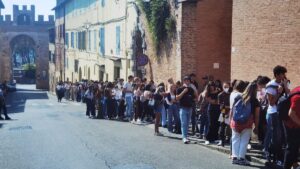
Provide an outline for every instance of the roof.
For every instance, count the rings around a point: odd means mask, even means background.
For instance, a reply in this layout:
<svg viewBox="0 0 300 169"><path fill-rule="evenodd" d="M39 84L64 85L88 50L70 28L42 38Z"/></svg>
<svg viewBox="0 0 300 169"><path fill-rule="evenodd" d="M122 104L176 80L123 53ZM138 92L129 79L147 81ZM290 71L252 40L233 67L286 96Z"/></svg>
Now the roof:
<svg viewBox="0 0 300 169"><path fill-rule="evenodd" d="M0 0L0 9L4 9L5 7L2 1L3 0Z"/></svg>

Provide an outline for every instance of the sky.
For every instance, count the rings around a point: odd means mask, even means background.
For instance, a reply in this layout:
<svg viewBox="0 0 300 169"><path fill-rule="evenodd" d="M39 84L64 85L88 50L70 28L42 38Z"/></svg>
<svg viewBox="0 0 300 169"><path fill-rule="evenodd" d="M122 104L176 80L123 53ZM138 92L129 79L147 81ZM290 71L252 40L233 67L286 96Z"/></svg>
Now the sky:
<svg viewBox="0 0 300 169"><path fill-rule="evenodd" d="M56 0L2 0L5 6L5 10L4 8L1 12L2 15L11 14L12 16L12 8L14 4L17 5L27 5L27 9L30 9L30 5L35 5L36 15L36 21L37 19L37 15L45 15L44 19L47 20L48 20L48 16L46 15L54 15L54 11L50 10L54 8L56 4Z"/></svg>

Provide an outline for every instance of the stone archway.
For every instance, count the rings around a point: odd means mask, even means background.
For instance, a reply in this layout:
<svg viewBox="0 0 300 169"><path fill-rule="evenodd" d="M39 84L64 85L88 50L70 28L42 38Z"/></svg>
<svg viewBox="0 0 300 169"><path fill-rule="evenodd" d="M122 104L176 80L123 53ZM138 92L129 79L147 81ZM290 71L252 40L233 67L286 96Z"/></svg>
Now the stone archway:
<svg viewBox="0 0 300 169"><path fill-rule="evenodd" d="M31 84L35 84L36 82L36 74L37 70L36 59L37 53L36 46L36 42L30 36L26 35L19 35L15 37L10 41L11 57L11 61L12 77L19 83Z"/></svg>

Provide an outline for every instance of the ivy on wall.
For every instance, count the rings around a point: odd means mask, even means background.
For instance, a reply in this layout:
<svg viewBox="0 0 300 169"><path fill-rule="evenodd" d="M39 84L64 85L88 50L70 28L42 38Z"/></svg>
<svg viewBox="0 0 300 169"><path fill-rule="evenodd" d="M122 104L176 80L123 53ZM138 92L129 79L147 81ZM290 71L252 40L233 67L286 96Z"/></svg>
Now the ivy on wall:
<svg viewBox="0 0 300 169"><path fill-rule="evenodd" d="M168 0L152 0L147 2L143 0L138 0L139 7L140 7L145 14L146 16L149 28L152 38L155 47L157 51L160 50L160 44L164 42L167 38L171 38L174 33L176 29L176 19L171 14L170 4L169 4Z"/></svg>

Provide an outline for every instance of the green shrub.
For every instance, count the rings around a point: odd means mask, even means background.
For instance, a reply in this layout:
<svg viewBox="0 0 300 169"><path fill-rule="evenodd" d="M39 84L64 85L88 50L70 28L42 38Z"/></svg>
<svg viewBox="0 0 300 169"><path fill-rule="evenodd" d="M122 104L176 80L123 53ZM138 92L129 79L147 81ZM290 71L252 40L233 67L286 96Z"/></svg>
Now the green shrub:
<svg viewBox="0 0 300 169"><path fill-rule="evenodd" d="M173 33L176 29L176 22L175 18L171 15L169 2L166 0L151 0L150 2L146 2L142 0L138 0L138 3L143 12L145 13L150 31L154 45L157 51L161 50L160 49L160 44L164 42L168 37L170 38Z"/></svg>

